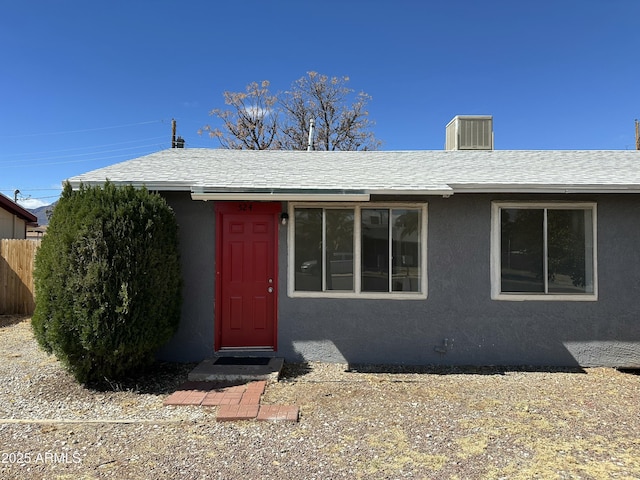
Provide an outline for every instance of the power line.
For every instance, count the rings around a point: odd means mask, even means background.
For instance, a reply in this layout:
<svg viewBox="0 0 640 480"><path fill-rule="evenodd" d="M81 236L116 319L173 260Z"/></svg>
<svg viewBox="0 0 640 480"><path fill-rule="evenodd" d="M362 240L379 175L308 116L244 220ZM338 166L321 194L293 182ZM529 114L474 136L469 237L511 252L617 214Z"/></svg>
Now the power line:
<svg viewBox="0 0 640 480"><path fill-rule="evenodd" d="M129 124L125 124L112 126L92 128L88 129L84 129L69 131L47 132L37 133L23 134L13 135L0 135L0 138L20 138L40 136L60 135L90 132L96 131L130 127L150 124L157 123L164 123L164 120L154 120L152 121L148 121Z"/></svg>
<svg viewBox="0 0 640 480"><path fill-rule="evenodd" d="M33 197L29 196L22 200L19 199L18 202L28 200L41 200L54 198L58 198L61 196L59 195L55 195L53 196L35 197Z"/></svg>
<svg viewBox="0 0 640 480"><path fill-rule="evenodd" d="M35 191L34 189L30 189L24 188L18 191L21 198L19 198L18 202L25 200L41 200L55 198L59 198L62 192L62 184L60 188L54 189L50 189L51 191L55 191L59 192L55 195L47 195L35 197L29 194L30 191ZM15 189L0 189L1 194L2 193L9 198L13 198L15 194Z"/></svg>
<svg viewBox="0 0 640 480"><path fill-rule="evenodd" d="M33 164L29 164L11 165L5 167L9 168L32 167L69 164L76 163L90 162L93 161L112 159L115 158L128 158L128 155L124 154L116 155L101 157L94 157L86 158L78 160L62 161L58 162L49 162Z"/></svg>
<svg viewBox="0 0 640 480"><path fill-rule="evenodd" d="M27 156L45 154L66 152L83 150L86 149L94 149L122 145L139 142L143 142L162 139L166 139L167 135L159 136L146 138L106 144L90 146L79 147L64 149L52 150L37 152L14 153L11 157ZM10 156L9 160L11 160Z"/></svg>
<svg viewBox="0 0 640 480"><path fill-rule="evenodd" d="M24 190L35 191L56 191L61 189L60 187L58 188L38 188L20 187ZM0 191L5 191L14 190L14 188L12 187L5 187L7 188L0 187Z"/></svg>
<svg viewBox="0 0 640 480"><path fill-rule="evenodd" d="M29 160L38 162L43 161L75 157L88 157L108 153L137 150L143 148L156 147L159 145L155 143L153 144L149 144L118 149L114 149L95 152L88 152L69 155L62 155L32 159ZM6 163L2 160L3 167L20 166L18 167L27 166L52 165L66 163L75 163L76 161L53 163L46 163L24 164L25 160L11 160ZM109 159L114 157L105 157ZM82 162L86 160L78 160Z"/></svg>

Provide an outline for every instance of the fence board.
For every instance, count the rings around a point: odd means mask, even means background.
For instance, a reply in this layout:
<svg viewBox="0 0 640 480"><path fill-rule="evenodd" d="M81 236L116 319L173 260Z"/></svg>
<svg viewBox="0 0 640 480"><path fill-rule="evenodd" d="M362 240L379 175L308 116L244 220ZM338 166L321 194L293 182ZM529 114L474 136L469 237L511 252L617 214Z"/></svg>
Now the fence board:
<svg viewBox="0 0 640 480"><path fill-rule="evenodd" d="M40 245L41 240L26 240L0 239L0 314L24 314L29 315L33 313L35 306L33 273L34 261L37 250Z"/></svg>

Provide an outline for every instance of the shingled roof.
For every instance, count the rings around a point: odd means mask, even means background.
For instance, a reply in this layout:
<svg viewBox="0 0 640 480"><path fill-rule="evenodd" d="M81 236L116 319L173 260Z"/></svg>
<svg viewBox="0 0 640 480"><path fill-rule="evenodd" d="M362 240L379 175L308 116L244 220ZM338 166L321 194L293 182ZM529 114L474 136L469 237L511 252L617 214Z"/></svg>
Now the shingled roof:
<svg viewBox="0 0 640 480"><path fill-rule="evenodd" d="M193 149L168 149L79 175L68 179L72 186L103 183L107 179L116 184L130 184L160 191L189 191L194 198L209 199L226 198L235 193L251 198L293 199L327 195L362 197L379 194L404 195L449 195L459 193L615 193L640 193L640 151L405 151L257 151L197 148Z"/></svg>

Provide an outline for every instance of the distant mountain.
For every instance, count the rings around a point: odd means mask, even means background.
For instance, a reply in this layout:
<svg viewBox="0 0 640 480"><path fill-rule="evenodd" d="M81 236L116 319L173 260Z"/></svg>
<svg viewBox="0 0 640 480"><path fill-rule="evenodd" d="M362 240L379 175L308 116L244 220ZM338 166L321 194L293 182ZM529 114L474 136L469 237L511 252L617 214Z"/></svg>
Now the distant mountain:
<svg viewBox="0 0 640 480"><path fill-rule="evenodd" d="M48 225L49 221L48 217L47 212L51 212L55 206L57 202L53 204L44 206L33 209L26 209L38 218L38 225L43 226Z"/></svg>

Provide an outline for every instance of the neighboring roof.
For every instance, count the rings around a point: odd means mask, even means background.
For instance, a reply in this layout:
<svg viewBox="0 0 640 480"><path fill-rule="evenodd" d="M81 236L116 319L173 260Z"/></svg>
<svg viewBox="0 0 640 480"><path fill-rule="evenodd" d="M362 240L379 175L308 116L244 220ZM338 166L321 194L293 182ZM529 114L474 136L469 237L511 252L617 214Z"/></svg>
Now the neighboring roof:
<svg viewBox="0 0 640 480"><path fill-rule="evenodd" d="M337 151L261 151L187 148L165 150L79 175L68 179L72 186L103 183L107 179L116 184L130 184L160 191L191 191L193 197L202 199L233 198L286 200L333 197L345 199L363 199L376 194L415 195L448 195L459 193L533 192L538 193L640 193L640 151Z"/></svg>
<svg viewBox="0 0 640 480"><path fill-rule="evenodd" d="M29 223L33 223L37 224L37 217L4 195L5 194L0 193L0 207L8 211L12 214L15 215Z"/></svg>

